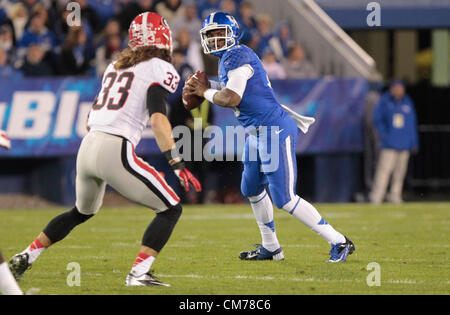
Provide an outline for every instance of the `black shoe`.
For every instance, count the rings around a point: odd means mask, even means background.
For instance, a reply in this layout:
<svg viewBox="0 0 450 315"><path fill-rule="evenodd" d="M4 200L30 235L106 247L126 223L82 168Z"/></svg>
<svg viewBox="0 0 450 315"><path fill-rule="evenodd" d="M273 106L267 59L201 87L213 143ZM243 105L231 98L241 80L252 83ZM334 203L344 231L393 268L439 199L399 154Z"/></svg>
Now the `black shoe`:
<svg viewBox="0 0 450 315"><path fill-rule="evenodd" d="M28 253L23 253L25 254L17 254L11 258L9 262L10 264L10 269L16 281L20 281L22 279L23 275L27 269L31 268L31 264L29 262L28 264L29 257Z"/></svg>
<svg viewBox="0 0 450 315"><path fill-rule="evenodd" d="M258 248L255 250L241 252L238 257L242 260L274 260L278 261L284 259L284 254L281 247L278 249L272 252L269 251L261 245L260 244L256 244L254 245Z"/></svg>

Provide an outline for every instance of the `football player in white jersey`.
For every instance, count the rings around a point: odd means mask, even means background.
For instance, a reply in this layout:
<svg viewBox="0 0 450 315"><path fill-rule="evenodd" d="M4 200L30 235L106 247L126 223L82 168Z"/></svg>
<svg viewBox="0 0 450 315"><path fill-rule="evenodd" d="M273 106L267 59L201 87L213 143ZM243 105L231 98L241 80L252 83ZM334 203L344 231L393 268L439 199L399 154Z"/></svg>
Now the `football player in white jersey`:
<svg viewBox="0 0 450 315"><path fill-rule="evenodd" d="M22 295L23 293L12 275L7 263L5 261L0 250L0 293L7 295ZM6 133L2 130L0 130L0 147L10 150L11 146L10 139L6 135Z"/></svg>
<svg viewBox="0 0 450 315"><path fill-rule="evenodd" d="M0 253L0 293L4 295L23 295L23 293L21 289L20 289L9 268L7 262L4 261L1 251Z"/></svg>
<svg viewBox="0 0 450 315"><path fill-rule="evenodd" d="M167 285L157 280L150 272L151 265L168 240L182 212L179 197L154 168L135 155L134 147L139 143L143 131L149 120L158 145L186 190L192 185L197 192L201 190L200 182L185 168L183 160L175 154L172 128L166 116L166 103L168 95L178 89L179 75L171 63L172 43L171 32L165 19L156 13L147 12L137 16L130 25L129 32L130 40L129 47L121 53L117 60L108 66L103 76L102 87L94 102L88 118L88 133L82 141L77 157L76 203L73 209L54 218L32 243L21 253L14 256L11 260L11 269L16 279L20 279L24 273L45 249L67 236L74 227L84 222L96 214L101 206L106 184L108 184L128 199L155 210L156 216L145 231L137 258L124 283L128 286L138 286Z"/></svg>

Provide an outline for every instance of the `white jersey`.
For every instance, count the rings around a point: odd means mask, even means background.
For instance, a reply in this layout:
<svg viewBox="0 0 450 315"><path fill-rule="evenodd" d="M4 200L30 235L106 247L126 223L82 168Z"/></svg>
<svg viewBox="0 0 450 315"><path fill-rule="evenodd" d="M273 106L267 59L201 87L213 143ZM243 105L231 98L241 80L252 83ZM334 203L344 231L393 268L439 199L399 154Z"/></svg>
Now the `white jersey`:
<svg viewBox="0 0 450 315"><path fill-rule="evenodd" d="M172 93L177 89L180 77L173 65L159 58L153 58L147 61L142 62L130 68L119 70L114 69L113 63L109 64L103 76L102 84L102 88L95 100L89 115L88 125L92 131L96 130L115 135L122 136L128 140L135 146L139 143L143 131L146 127L149 119L149 113L147 107L147 91L150 86L155 85L159 85Z"/></svg>

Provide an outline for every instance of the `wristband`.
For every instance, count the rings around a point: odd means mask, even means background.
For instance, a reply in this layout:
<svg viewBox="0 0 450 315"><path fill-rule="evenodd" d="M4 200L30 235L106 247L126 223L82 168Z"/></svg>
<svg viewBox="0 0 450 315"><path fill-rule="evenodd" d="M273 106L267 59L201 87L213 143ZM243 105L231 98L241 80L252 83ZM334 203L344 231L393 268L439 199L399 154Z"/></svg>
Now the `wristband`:
<svg viewBox="0 0 450 315"><path fill-rule="evenodd" d="M163 154L166 158L167 159L170 166L174 169L181 169L185 167L184 161L183 160L180 156L176 155L175 148L175 146L173 149L163 152Z"/></svg>
<svg viewBox="0 0 450 315"><path fill-rule="evenodd" d="M207 89L204 93L203 95L205 99L212 103L214 103L214 99L213 101L214 96L218 91L219 93L219 90L213 89Z"/></svg>

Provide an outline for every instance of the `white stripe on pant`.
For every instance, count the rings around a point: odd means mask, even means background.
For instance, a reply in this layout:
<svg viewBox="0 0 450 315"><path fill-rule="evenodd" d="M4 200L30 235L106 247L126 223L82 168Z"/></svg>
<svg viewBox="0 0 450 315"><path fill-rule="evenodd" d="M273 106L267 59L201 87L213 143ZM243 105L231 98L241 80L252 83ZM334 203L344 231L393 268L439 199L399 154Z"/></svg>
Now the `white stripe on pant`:
<svg viewBox="0 0 450 315"><path fill-rule="evenodd" d="M79 211L84 214L95 214L101 206L106 186L108 184L127 199L160 212L165 210L179 202L178 196L173 192L165 181L151 166L134 156L131 144L120 137L97 131L91 131L83 140L78 153L77 160L76 195L76 205ZM148 168L151 172L138 165L136 161ZM124 140L127 145L125 154L123 151Z"/></svg>

